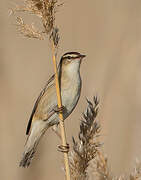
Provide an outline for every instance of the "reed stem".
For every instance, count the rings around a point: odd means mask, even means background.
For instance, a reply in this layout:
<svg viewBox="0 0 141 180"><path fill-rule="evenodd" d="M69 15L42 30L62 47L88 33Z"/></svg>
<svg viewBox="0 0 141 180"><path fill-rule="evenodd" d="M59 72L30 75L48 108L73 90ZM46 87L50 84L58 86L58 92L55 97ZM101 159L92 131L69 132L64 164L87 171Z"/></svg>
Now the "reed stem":
<svg viewBox="0 0 141 180"><path fill-rule="evenodd" d="M58 104L58 108L61 108L62 106L62 102L60 89L59 84L58 73L56 60L55 53L55 49L53 41L52 44L52 58L54 67L55 77L56 91ZM59 111L60 125L61 137L62 141L62 145L65 147L67 146L66 137L65 128L63 114L60 112ZM69 163L68 152L63 152L64 156L64 161L66 173L66 179L69 180L70 180L70 170Z"/></svg>

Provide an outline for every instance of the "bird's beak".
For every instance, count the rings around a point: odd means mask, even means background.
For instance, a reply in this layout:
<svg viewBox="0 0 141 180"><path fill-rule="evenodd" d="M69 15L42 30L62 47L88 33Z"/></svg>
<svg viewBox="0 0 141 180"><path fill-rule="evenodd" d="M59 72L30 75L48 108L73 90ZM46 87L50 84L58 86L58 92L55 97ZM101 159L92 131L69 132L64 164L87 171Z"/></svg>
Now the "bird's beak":
<svg viewBox="0 0 141 180"><path fill-rule="evenodd" d="M86 55L82 55L80 56L82 59L86 57Z"/></svg>

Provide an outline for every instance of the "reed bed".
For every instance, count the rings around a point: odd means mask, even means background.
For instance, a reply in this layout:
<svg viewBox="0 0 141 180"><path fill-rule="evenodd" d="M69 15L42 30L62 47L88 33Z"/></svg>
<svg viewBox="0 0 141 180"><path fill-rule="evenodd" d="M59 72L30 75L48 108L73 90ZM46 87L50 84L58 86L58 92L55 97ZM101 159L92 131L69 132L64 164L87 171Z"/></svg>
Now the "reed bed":
<svg viewBox="0 0 141 180"><path fill-rule="evenodd" d="M89 179L100 180L134 180L141 179L141 164L139 161L133 171L128 175L123 175L119 177L114 176L109 167L108 159L103 152L103 147L102 142L100 142L101 127L100 122L96 119L98 114L99 106L99 101L97 97L94 97L92 102L87 99L87 107L85 111L82 116L82 119L80 125L80 129L78 135L78 140L72 138L73 145L70 152L68 158L68 153L64 153L65 159L67 159L65 163L65 167L66 171L65 171L66 179L69 180L71 174L71 179L76 180L85 180ZM16 25L18 32L24 36L31 39L45 40L46 36L48 38L50 43L51 51L53 57L54 69L56 69L56 63L57 51L59 43L60 38L59 33L59 29L56 25L55 19L56 13L63 4L63 3L58 0L25 0L22 5L17 5L15 8L11 9L11 13L16 17ZM34 22L30 24L26 23L22 16L18 15L22 13L31 15L35 15L38 19L39 18L42 25L41 29L37 28ZM59 88L57 84L56 88L58 96L58 106L61 106L61 98ZM64 127L62 115L60 113L60 124L62 124L61 132L64 131L63 134L66 132L63 129ZM66 144L66 139L62 134L63 143L64 147ZM56 77L56 84L58 83L58 78L57 71L55 71ZM70 165L70 171L68 161L69 159ZM88 170L91 169L91 171Z"/></svg>

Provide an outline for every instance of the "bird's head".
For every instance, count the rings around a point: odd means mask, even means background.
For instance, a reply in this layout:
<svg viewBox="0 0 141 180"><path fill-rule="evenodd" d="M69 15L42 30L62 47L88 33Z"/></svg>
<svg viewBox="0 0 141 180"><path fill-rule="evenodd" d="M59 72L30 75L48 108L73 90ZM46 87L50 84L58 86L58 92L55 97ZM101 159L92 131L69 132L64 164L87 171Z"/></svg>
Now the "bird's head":
<svg viewBox="0 0 141 180"><path fill-rule="evenodd" d="M61 61L60 62L63 69L65 68L67 71L72 71L72 72L76 70L79 70L81 62L84 57L86 57L86 55L83 55L77 52L67 52L69 53L65 53L61 58Z"/></svg>

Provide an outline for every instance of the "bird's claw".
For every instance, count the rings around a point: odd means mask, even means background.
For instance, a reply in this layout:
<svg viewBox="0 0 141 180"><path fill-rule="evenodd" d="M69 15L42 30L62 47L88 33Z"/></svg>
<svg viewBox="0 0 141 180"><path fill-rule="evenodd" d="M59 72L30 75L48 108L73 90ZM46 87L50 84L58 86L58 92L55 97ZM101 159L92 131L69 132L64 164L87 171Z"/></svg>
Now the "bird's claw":
<svg viewBox="0 0 141 180"><path fill-rule="evenodd" d="M69 147L70 149L69 144L66 144L66 146L62 145L59 145L58 147L58 151L65 153L68 153L69 151Z"/></svg>
<svg viewBox="0 0 141 180"><path fill-rule="evenodd" d="M61 106L61 107L56 106L53 110L55 111L53 112L59 113L63 113L63 112L65 108L65 106Z"/></svg>

